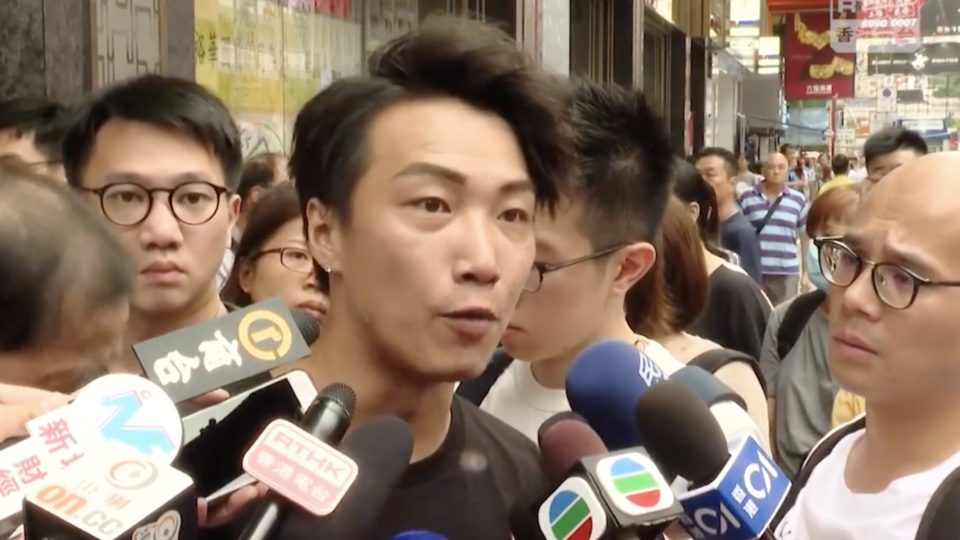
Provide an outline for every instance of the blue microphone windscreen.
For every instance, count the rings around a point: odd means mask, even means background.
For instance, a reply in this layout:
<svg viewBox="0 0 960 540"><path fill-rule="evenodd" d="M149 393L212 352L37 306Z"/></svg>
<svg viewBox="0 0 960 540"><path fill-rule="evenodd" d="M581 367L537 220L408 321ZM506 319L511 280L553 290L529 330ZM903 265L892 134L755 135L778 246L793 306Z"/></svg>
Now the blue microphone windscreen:
<svg viewBox="0 0 960 540"><path fill-rule="evenodd" d="M643 444L636 422L635 409L638 398L652 386L666 379L662 370L648 357L642 353L632 344L617 340L608 340L595 343L578 355L567 373L565 387L568 400L572 410L584 417L611 451L623 449Z"/></svg>

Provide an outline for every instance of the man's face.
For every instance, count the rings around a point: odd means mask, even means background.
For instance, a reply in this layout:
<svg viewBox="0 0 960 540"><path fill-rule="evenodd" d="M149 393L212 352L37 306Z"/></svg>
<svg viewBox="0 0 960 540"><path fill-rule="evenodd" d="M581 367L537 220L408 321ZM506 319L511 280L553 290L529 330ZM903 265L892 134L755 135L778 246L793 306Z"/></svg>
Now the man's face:
<svg viewBox="0 0 960 540"><path fill-rule="evenodd" d="M788 166L792 168L796 166L798 157L798 151L794 148L786 148L783 154L788 162Z"/></svg>
<svg viewBox="0 0 960 540"><path fill-rule="evenodd" d="M775 153L769 156L765 162L763 167L764 177L766 181L772 184L779 185L785 183L788 175L788 160L783 154Z"/></svg>
<svg viewBox="0 0 960 540"><path fill-rule="evenodd" d="M608 292L612 281L608 267L609 256L573 265L545 274L539 290L522 294L514 316L502 339L503 346L513 357L528 361L536 361L559 358L576 354L595 340L603 324L609 298ZM549 264L561 263L589 255L607 246L594 247L582 230L583 204L579 201L565 198L552 218L546 211L538 214L536 223L537 261Z"/></svg>
<svg viewBox="0 0 960 540"><path fill-rule="evenodd" d="M740 157L737 162L738 166L738 172L743 173L749 172L749 164L746 158Z"/></svg>
<svg viewBox="0 0 960 540"><path fill-rule="evenodd" d="M716 193L718 201L724 201L732 199L735 196L733 182L729 174L726 161L719 156L709 155L698 159L696 163L696 167L703 177Z"/></svg>
<svg viewBox="0 0 960 540"><path fill-rule="evenodd" d="M895 169L918 158L920 156L914 149L902 148L893 152L876 157L871 160L867 168L867 179L873 183L877 183L885 176Z"/></svg>
<svg viewBox="0 0 960 540"><path fill-rule="evenodd" d="M146 218L138 224L127 226L114 224L101 213L121 242L132 261L136 274L134 295L131 304L135 311L154 314L175 314L216 297L215 277L227 243L228 231L235 219L239 205L239 196L227 194L221 195L216 212L209 221L198 225L189 225L178 221L171 210L168 192L153 193L152 207ZM187 182L205 182L225 188L224 173L216 155L187 135L147 124L119 119L110 119L99 131L82 179L82 187L93 189L120 183L131 183L149 189L174 189ZM91 204L101 211L99 198L93 194L86 194ZM193 203L188 196L184 203Z"/></svg>
<svg viewBox="0 0 960 540"><path fill-rule="evenodd" d="M343 317L358 325L376 354L407 377L429 382L452 382L476 376L482 371L512 315L523 285L532 268L535 247L533 223L535 197L525 161L513 131L503 119L451 98L424 98L393 105L382 112L369 128L366 145L367 169L353 190L349 224L336 220L314 199L307 207L309 245L317 261L333 268L331 318ZM332 223L329 234L323 231L323 222Z"/></svg>
<svg viewBox="0 0 960 540"><path fill-rule="evenodd" d="M874 402L911 403L955 395L960 381L960 365L955 338L960 332L960 319L954 316L960 297L960 288L931 286L919 288L913 304L899 311L884 304L875 293L870 276L873 265L865 263L861 274L848 288L832 287L829 294L830 324L830 370L841 386ZM932 281L952 281L960 279L960 224L955 217L960 209L950 175L960 167L960 155L912 163L897 170L871 191L846 235L847 243L863 260L894 263ZM910 279L903 279L901 284L890 280L889 287L910 287Z"/></svg>

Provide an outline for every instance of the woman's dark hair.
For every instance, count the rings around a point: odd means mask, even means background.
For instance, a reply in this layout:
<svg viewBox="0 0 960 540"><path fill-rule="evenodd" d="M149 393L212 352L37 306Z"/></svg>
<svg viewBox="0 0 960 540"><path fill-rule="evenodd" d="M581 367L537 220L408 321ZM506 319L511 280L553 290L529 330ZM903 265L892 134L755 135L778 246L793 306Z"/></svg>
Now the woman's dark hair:
<svg viewBox="0 0 960 540"><path fill-rule="evenodd" d="M682 160L677 159L674 171L674 195L687 204L697 203L699 207L699 214L697 220L697 226L700 238L708 251L722 258L727 257L718 246L720 238L720 228L718 204L715 191L703 178L696 168Z"/></svg>
<svg viewBox="0 0 960 540"><path fill-rule="evenodd" d="M263 245L283 226L293 220L301 219L299 199L293 185L283 184L267 190L253 208L235 254L235 260L233 268L221 291L221 300L240 306L249 305L252 301L250 295L240 287L240 275L245 264L262 249ZM327 275L320 269L317 275L319 290L328 291Z"/></svg>
<svg viewBox="0 0 960 540"><path fill-rule="evenodd" d="M697 229L689 217L684 204L677 197L671 197L665 213L657 245L657 259L650 271L628 292L625 304L627 321L633 330L639 334L656 338L684 331L699 318L707 303L709 279Z"/></svg>
<svg viewBox="0 0 960 540"><path fill-rule="evenodd" d="M0 351L16 352L46 345L66 343L73 350L80 350L97 337L84 332L86 319L92 311L129 299L133 285L133 275L129 259L117 241L76 195L54 180L34 173L18 158L8 156L0 159L0 276L0 303L10 316L0 322Z"/></svg>

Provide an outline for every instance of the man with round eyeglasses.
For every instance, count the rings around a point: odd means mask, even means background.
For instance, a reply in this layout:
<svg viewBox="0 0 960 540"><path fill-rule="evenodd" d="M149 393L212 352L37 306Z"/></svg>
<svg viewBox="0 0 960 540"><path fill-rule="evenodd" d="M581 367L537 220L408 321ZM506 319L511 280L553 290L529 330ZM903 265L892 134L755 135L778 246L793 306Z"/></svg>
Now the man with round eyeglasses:
<svg viewBox="0 0 960 540"><path fill-rule="evenodd" d="M866 398L866 419L858 418L830 434L815 448L795 481L796 500L778 527L778 538L793 540L832 538L913 539L932 514L924 515L935 502L934 493L960 466L960 351L960 321L955 312L960 299L960 225L956 173L960 168L960 153L952 152L923 156L894 170L870 191L845 236L817 239L823 276L832 284L828 297L830 315L830 370L841 388Z"/></svg>
<svg viewBox="0 0 960 540"><path fill-rule="evenodd" d="M237 126L220 100L195 83L152 75L119 83L92 97L67 133L64 142L64 162L69 184L79 191L115 233L135 266L135 284L125 344L130 345L201 321L213 319L227 313L214 280L241 200L235 193L242 160ZM113 369L140 372L131 354L122 366Z"/></svg>

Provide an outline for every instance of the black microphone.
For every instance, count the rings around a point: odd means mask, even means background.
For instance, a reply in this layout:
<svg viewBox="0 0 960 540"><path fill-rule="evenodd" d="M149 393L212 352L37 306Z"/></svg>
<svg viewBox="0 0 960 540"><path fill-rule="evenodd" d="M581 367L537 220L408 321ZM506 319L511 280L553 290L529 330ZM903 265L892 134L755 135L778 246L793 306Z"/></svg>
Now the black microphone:
<svg viewBox="0 0 960 540"><path fill-rule="evenodd" d="M749 434L729 442L711 412L692 390L682 384L667 380L653 387L638 400L636 407L637 423L647 442L647 449L654 458L672 459L677 465L675 470L692 483L692 489L679 497L684 511L679 521L693 538L708 538L716 540L737 540L773 537L770 529L774 516L789 491L790 483L785 474L774 463L755 437Z"/></svg>
<svg viewBox="0 0 960 540"><path fill-rule="evenodd" d="M413 438L408 425L402 420L394 416L380 416L362 424L347 436L340 448L342 452L355 461L359 471L356 480L333 512L322 518L307 513L297 508L291 512L278 537L287 539L369 540L377 526L377 521L392 494L399 484L411 458L413 445Z"/></svg>
<svg viewBox="0 0 960 540"><path fill-rule="evenodd" d="M315 438L334 447L341 441L349 426L356 402L356 395L348 385L336 383L325 388L317 397L305 413L300 426ZM271 493L255 509L252 517L239 538L246 540L259 540L272 538L276 528L283 520L287 504Z"/></svg>
<svg viewBox="0 0 960 540"><path fill-rule="evenodd" d="M177 403L185 401L219 388L229 388L235 383L260 376L285 364L304 358L310 354L309 343L319 335L319 327L315 327L301 315L296 315L278 298L272 298L231 312L219 318L187 326L164 335L136 343L133 349L146 377L158 385Z"/></svg>
<svg viewBox="0 0 960 540"><path fill-rule="evenodd" d="M539 434L543 468L554 484L554 489L537 497L525 498L511 514L511 531L518 540L536 540L560 538L596 538L600 539L629 538L658 538L662 529L682 514L682 510L656 463L640 447L609 452L596 432L580 418L569 413L559 413L546 422Z"/></svg>
<svg viewBox="0 0 960 540"><path fill-rule="evenodd" d="M298 329L308 346L312 346L320 336L321 330L319 322L311 315L307 311L297 308L291 308L290 312Z"/></svg>

